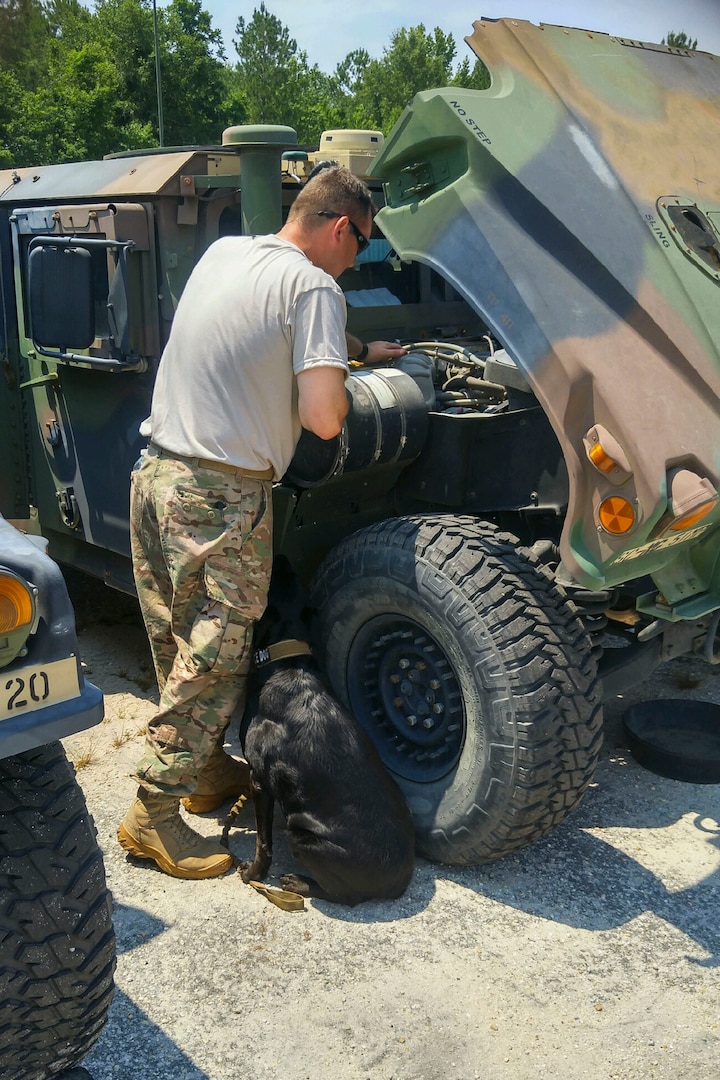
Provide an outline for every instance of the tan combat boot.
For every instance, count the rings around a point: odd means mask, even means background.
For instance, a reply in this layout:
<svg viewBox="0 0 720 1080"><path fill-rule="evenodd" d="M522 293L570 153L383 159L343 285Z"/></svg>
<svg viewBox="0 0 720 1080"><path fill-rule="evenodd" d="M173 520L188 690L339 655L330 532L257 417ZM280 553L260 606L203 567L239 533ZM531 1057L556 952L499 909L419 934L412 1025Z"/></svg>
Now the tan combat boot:
<svg viewBox="0 0 720 1080"><path fill-rule="evenodd" d="M193 879L203 879L221 875L231 868L233 861L231 854L216 842L200 836L182 819L179 809L179 799L169 795L152 793L140 786L136 799L118 829L118 841L123 848L138 858L154 860L161 870L174 877Z"/></svg>
<svg viewBox="0 0 720 1080"><path fill-rule="evenodd" d="M197 814L213 811L221 806L223 802L230 798L236 799L243 794L250 796L250 769L246 762L231 758L221 747L217 747L214 751L199 775L196 789L193 794L182 799L182 804L187 811Z"/></svg>

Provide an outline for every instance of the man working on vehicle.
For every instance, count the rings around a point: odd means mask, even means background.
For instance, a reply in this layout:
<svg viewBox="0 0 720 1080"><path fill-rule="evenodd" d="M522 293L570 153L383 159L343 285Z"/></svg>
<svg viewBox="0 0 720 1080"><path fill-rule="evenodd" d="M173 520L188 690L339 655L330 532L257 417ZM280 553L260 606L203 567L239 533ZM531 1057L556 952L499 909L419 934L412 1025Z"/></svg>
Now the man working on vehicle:
<svg viewBox="0 0 720 1080"><path fill-rule="evenodd" d="M145 753L137 768L138 795L117 831L120 844L133 855L154 860L160 868L176 877L203 878L221 875L233 865L231 855L216 842L199 836L179 815L180 798L191 811L211 810L248 788L248 769L223 752L224 735L236 705L241 704L251 656L252 624L264 611L272 560L272 480L281 478L290 464L302 427L327 440L339 434L349 406L344 382L348 370L344 297L336 281L366 246L374 220L369 189L345 168L330 168L318 175L300 191L279 234L223 238L211 245L187 281L159 367L146 434L151 438L148 449L131 480L131 540L135 581L154 660L160 692L159 710L149 725ZM387 356L405 351L387 343ZM374 343L373 358L383 351Z"/></svg>

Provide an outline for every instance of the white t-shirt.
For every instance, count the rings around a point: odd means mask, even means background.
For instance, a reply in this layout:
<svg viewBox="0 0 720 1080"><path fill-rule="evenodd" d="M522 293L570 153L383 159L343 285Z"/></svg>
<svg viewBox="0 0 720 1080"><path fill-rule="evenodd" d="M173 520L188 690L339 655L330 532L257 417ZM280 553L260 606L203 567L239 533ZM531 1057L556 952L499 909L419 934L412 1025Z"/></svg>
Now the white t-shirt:
<svg viewBox="0 0 720 1080"><path fill-rule="evenodd" d="M297 410L297 385L294 375L316 366L333 366L348 370L345 333L346 311L344 295L333 278L315 265L293 244L274 235L223 237L212 244L195 267L183 291L157 373L150 417L140 429L167 452L220 461L253 470L272 468L279 479L289 466L302 429Z"/></svg>

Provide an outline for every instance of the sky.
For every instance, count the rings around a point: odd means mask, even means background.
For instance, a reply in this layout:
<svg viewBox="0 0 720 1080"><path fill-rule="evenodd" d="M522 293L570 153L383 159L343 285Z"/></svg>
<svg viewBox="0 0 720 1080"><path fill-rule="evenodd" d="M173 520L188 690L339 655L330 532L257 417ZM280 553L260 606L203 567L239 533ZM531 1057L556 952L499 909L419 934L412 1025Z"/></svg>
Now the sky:
<svg viewBox="0 0 720 1080"><path fill-rule="evenodd" d="M513 18L606 32L611 34L659 43L670 32L685 31L689 38L697 38L699 49L720 54L720 0L470 0L452 0L446 7L435 0L416 0L406 5L386 0L355 0L340 7L337 0L265 0L265 6L287 29L311 62L328 74L354 49L364 47L373 58L381 58L394 30L422 24L429 33L437 27L453 36L457 47L456 61L474 57L464 40L472 31L473 22L482 18ZM232 44L238 16L249 21L261 0L203 0L203 6L211 15L214 27L221 31L229 62L238 59Z"/></svg>

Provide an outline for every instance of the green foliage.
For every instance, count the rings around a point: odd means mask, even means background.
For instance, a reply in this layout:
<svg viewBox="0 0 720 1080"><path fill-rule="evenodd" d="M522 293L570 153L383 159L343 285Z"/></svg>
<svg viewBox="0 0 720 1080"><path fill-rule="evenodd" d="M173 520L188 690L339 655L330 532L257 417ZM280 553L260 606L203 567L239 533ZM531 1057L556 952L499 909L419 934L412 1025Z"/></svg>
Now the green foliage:
<svg viewBox="0 0 720 1080"><path fill-rule="evenodd" d="M0 66L0 169L6 169L16 163L9 139L9 130L14 121L18 102L22 96L22 92L14 73Z"/></svg>
<svg viewBox="0 0 720 1080"><path fill-rule="evenodd" d="M671 47L684 48L692 50L696 50L698 46L698 39L692 39L688 37L684 31L676 32L670 32L667 33L667 37L663 39L661 43Z"/></svg>
<svg viewBox="0 0 720 1080"><path fill-rule="evenodd" d="M401 29L393 33L389 48L385 49L381 59L371 59L363 49L352 53L336 68L335 77L340 122L352 127L371 127L387 132L416 93L429 88L456 85L473 88L482 88L490 85L487 70L479 61L472 68L466 59L454 73L452 64L457 50L453 37L436 27L432 33L427 33L423 24L407 29Z"/></svg>
<svg viewBox="0 0 720 1080"><path fill-rule="evenodd" d="M45 14L48 42L45 47L43 77L18 97L4 125L0 122L1 136L16 165L42 164L93 158L130 145L152 145L152 128L139 116L123 76L123 66L127 63L120 50L107 48L107 38L113 36L106 19L91 14L75 0L56 0Z"/></svg>
<svg viewBox="0 0 720 1080"><path fill-rule="evenodd" d="M117 89L117 78L113 67L96 44L91 43L78 49L64 50L61 57L54 57L50 65L50 80L23 98L11 129L13 148L19 163L29 163L32 153L36 163L75 160L101 155L113 130Z"/></svg>
<svg viewBox="0 0 720 1080"><path fill-rule="evenodd" d="M93 18L88 8L83 5L79 0L52 0L46 5L45 11L53 38L58 39L64 47L69 49L73 48L78 49L87 43L92 33Z"/></svg>
<svg viewBox="0 0 720 1080"><path fill-rule="evenodd" d="M237 38L232 41L240 60L236 68L237 79L247 104L249 118L252 123L280 124L285 122L287 99L299 72L304 54L298 54L297 43L278 19L267 10L266 5L262 2L248 23L241 17L237 20L236 29Z"/></svg>
<svg viewBox="0 0 720 1080"><path fill-rule="evenodd" d="M300 144L317 145L324 129L344 126L375 128L387 132L415 92L440 85L487 86L490 80L482 62L465 59L454 69L456 47L452 36L437 28L428 33L422 25L396 31L380 60L361 48L350 53L330 76L311 63L279 19L261 2L248 19L240 17L236 24L235 60L228 60L222 40L201 0L172 0L156 9L165 145L218 144L223 128L235 124L279 124L294 127ZM159 121L152 0L96 0L92 11L79 0L0 0L0 168L97 158L112 152L159 145Z"/></svg>
<svg viewBox="0 0 720 1080"><path fill-rule="evenodd" d="M325 124L331 90L330 81L316 66L310 66L305 52L301 51L287 29L261 2L248 23L241 16L236 23L237 38L233 41L239 60L230 78L230 91L242 105L245 123L287 125L296 129L300 143L317 142Z"/></svg>
<svg viewBox="0 0 720 1080"><path fill-rule="evenodd" d="M224 61L225 56L220 31L213 29L210 16L202 9L201 0L171 0L169 6L163 10L161 56L162 91L165 104L165 141L167 145L218 144L221 133L219 119L225 93Z"/></svg>
<svg viewBox="0 0 720 1080"><path fill-rule="evenodd" d="M7 72L11 70L17 86L24 90L30 90L43 78L47 50L51 42L51 29L45 14L41 0L0 0L0 68Z"/></svg>

